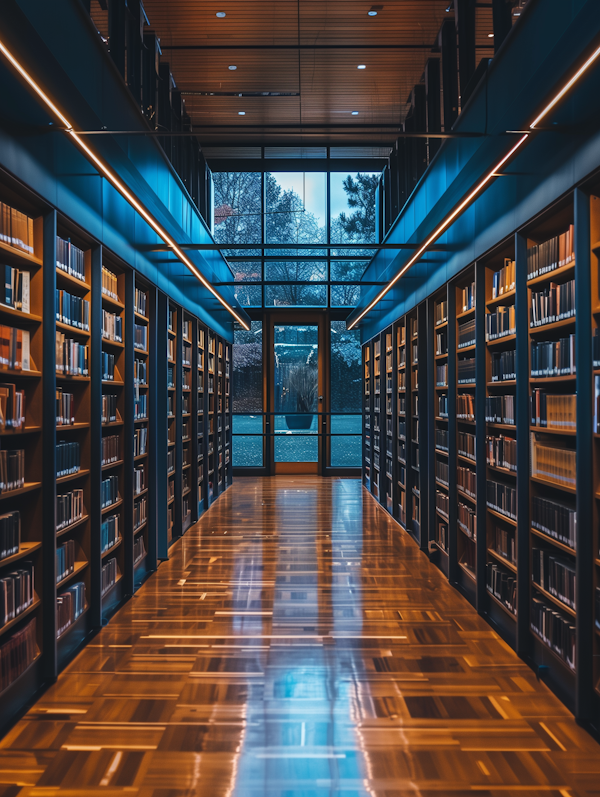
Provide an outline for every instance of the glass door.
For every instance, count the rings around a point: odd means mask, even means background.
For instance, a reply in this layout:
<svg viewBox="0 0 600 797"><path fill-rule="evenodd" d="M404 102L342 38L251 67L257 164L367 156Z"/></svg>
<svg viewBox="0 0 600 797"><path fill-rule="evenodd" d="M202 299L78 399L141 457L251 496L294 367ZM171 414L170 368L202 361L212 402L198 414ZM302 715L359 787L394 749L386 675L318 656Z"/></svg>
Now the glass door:
<svg viewBox="0 0 600 797"><path fill-rule="evenodd" d="M271 472L277 474L322 473L323 397L323 326L319 315L305 314L295 317L290 324L290 312L287 316L273 315L271 319L271 411L267 419L271 426L270 443Z"/></svg>

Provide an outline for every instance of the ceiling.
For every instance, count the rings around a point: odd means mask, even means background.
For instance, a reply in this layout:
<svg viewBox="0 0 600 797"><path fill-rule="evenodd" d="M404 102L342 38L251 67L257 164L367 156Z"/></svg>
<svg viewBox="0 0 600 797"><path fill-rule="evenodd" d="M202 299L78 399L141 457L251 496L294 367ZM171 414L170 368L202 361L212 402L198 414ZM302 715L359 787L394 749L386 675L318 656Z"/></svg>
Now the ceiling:
<svg viewBox="0 0 600 797"><path fill-rule="evenodd" d="M435 41L442 22L454 13L446 11L451 0L392 0L373 6L365 0L143 0L150 27L160 38L163 62L169 62L177 87L184 95L186 108L204 149L261 146L381 146L391 144L409 108L407 103L412 87L421 80L427 59L440 57ZM477 60L493 56L491 0L486 0L477 6ZM107 25L96 1L92 5L94 20L100 30ZM217 18L216 12L226 12L225 18ZM377 16L367 15L374 6Z"/></svg>

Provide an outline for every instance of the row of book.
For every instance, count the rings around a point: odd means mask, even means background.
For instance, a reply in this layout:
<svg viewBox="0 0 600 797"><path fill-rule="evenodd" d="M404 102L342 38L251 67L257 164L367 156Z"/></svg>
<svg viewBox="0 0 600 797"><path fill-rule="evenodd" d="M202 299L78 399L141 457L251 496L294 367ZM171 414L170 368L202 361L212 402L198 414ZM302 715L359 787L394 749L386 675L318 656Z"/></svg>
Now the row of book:
<svg viewBox="0 0 600 797"><path fill-rule="evenodd" d="M436 480L444 485L448 488L449 480L449 467L448 463L445 459L441 460L436 458L435 466L436 476Z"/></svg>
<svg viewBox="0 0 600 797"><path fill-rule="evenodd" d="M104 509L116 503L119 499L119 493L118 489L119 485L119 481L117 476L110 476L101 481L101 508Z"/></svg>
<svg viewBox="0 0 600 797"><path fill-rule="evenodd" d="M457 344L458 350L475 344L476 340L475 324L475 320L474 318L458 324L458 342Z"/></svg>
<svg viewBox="0 0 600 797"><path fill-rule="evenodd" d="M147 398L148 398L146 394L141 394L134 397L134 420L142 420L147 418Z"/></svg>
<svg viewBox="0 0 600 797"><path fill-rule="evenodd" d="M23 487L25 483L25 451L21 449L17 450L4 450L0 451L0 493L5 493L19 489Z"/></svg>
<svg viewBox="0 0 600 797"><path fill-rule="evenodd" d="M82 615L85 608L85 584L82 582L76 582L57 596L57 637L59 637Z"/></svg>
<svg viewBox="0 0 600 797"><path fill-rule="evenodd" d="M146 293L142 290L136 287L134 295L134 310L139 314L145 317L147 316L147 298Z"/></svg>
<svg viewBox="0 0 600 797"><path fill-rule="evenodd" d="M56 371L59 375L82 376L89 376L89 347L73 339L65 337L63 333L56 331Z"/></svg>
<svg viewBox="0 0 600 797"><path fill-rule="evenodd" d="M457 448L458 454L475 461L476 457L475 452L475 435L468 433L458 431L457 436Z"/></svg>
<svg viewBox="0 0 600 797"><path fill-rule="evenodd" d="M486 585L489 592L507 608L510 612L516 616L517 612L516 605L516 580L515 576L503 570L501 566L495 563L486 563Z"/></svg>
<svg viewBox="0 0 600 797"><path fill-rule="evenodd" d="M442 364L436 364L436 386L447 386L448 380L448 363Z"/></svg>
<svg viewBox="0 0 600 797"><path fill-rule="evenodd" d="M184 341L182 348L182 365L185 367L191 367L191 344ZM390 351L386 356L386 372L392 372L392 354Z"/></svg>
<svg viewBox="0 0 600 797"><path fill-rule="evenodd" d="M509 395L491 396L485 398L485 419L487 423L492 423L510 425L516 425L516 418L515 395Z"/></svg>
<svg viewBox="0 0 600 797"><path fill-rule="evenodd" d="M19 511L11 511L0 515L0 562L4 559L16 554L20 550L21 530L21 519Z"/></svg>
<svg viewBox="0 0 600 797"><path fill-rule="evenodd" d="M148 497L144 496L134 501L134 531L147 521L147 498Z"/></svg>
<svg viewBox="0 0 600 797"><path fill-rule="evenodd" d="M119 302L118 291L118 285L117 276L103 265L101 271L101 290L103 294Z"/></svg>
<svg viewBox="0 0 600 797"><path fill-rule="evenodd" d="M35 618L11 635L9 639L0 646L0 693L6 689L31 665L38 655L36 639L36 619Z"/></svg>
<svg viewBox="0 0 600 797"><path fill-rule="evenodd" d="M34 249L33 219L26 214L12 207L6 203L0 201L0 241L33 255Z"/></svg>
<svg viewBox="0 0 600 797"><path fill-rule="evenodd" d="M70 393L64 392L62 388L58 387L56 389L56 425L59 426L73 425L75 422L75 417L74 394Z"/></svg>
<svg viewBox="0 0 600 797"><path fill-rule="evenodd" d="M476 472L467 467L458 466L456 470L457 476L457 487L470 497L476 498L477 492L477 476Z"/></svg>
<svg viewBox="0 0 600 797"><path fill-rule="evenodd" d="M34 603L34 565L30 562L25 562L17 569L0 578L0 627L13 620Z"/></svg>
<svg viewBox="0 0 600 797"><path fill-rule="evenodd" d="M562 557L554 555L545 548L532 547L532 578L534 583L574 610L576 610L576 574L575 565Z"/></svg>
<svg viewBox="0 0 600 797"><path fill-rule="evenodd" d="M0 370L31 371L30 331L4 325L0 325Z"/></svg>
<svg viewBox="0 0 600 797"><path fill-rule="evenodd" d="M493 274L492 281L492 299L498 298L506 293L514 290L516 285L516 274L515 261L505 257L503 267L498 271Z"/></svg>
<svg viewBox="0 0 600 797"><path fill-rule="evenodd" d="M532 599L531 614L531 627L535 634L547 645L574 671L576 666L576 630L574 621L566 617L555 608L546 604L543 599L535 597Z"/></svg>
<svg viewBox="0 0 600 797"><path fill-rule="evenodd" d="M26 314L30 314L30 272L19 269L8 265L4 265L4 292L2 296L2 303L9 307L22 312Z"/></svg>
<svg viewBox="0 0 600 797"><path fill-rule="evenodd" d="M114 381L115 377L115 355L104 351L101 351L101 363L102 381Z"/></svg>
<svg viewBox="0 0 600 797"><path fill-rule="evenodd" d="M101 525L101 553L105 552L116 545L120 538L119 529L119 521L120 519L118 514L114 514L103 518Z"/></svg>
<svg viewBox="0 0 600 797"><path fill-rule="evenodd" d="M535 433L531 433L531 475L556 484L574 488L576 484L576 450L555 447L537 439Z"/></svg>
<svg viewBox="0 0 600 797"><path fill-rule="evenodd" d="M495 511L512 519L517 521L517 497L516 488L494 481L488 480L486 483L486 500L487 506Z"/></svg>
<svg viewBox="0 0 600 797"><path fill-rule="evenodd" d="M485 328L486 340L489 341L516 334L516 326L515 305L500 306L485 315Z"/></svg>
<svg viewBox="0 0 600 797"><path fill-rule="evenodd" d="M83 489L76 489L56 496L57 532L71 525L79 520L83 517L84 509Z"/></svg>
<svg viewBox="0 0 600 797"><path fill-rule="evenodd" d="M577 516L576 509L560 503L537 496L532 496L531 503L531 519L532 527L563 544L571 548L575 551L577 535Z"/></svg>
<svg viewBox="0 0 600 797"><path fill-rule="evenodd" d="M9 429L15 431L23 429L25 425L25 405L26 399L24 390L17 390L15 384L11 383L0 383L0 431L4 431Z"/></svg>
<svg viewBox="0 0 600 797"><path fill-rule="evenodd" d="M103 394L102 399L101 420L102 424L115 423L118 419L117 415L118 413L117 406L118 396L115 394Z"/></svg>
<svg viewBox="0 0 600 797"><path fill-rule="evenodd" d="M458 526L468 537L474 541L477 541L477 519L476 510L471 506L459 501L458 504L458 517L457 522Z"/></svg>
<svg viewBox="0 0 600 797"><path fill-rule="evenodd" d="M506 528L496 525L493 533L494 547L495 552L515 565L517 564L516 547L515 530L511 528Z"/></svg>
<svg viewBox="0 0 600 797"><path fill-rule="evenodd" d="M146 473L144 465L134 468L133 477L134 495L137 495L141 492L146 489L146 482L145 473Z"/></svg>
<svg viewBox="0 0 600 797"><path fill-rule="evenodd" d="M449 442L448 438L448 434L449 434L447 429L435 429L435 447L444 451L448 451Z"/></svg>
<svg viewBox="0 0 600 797"><path fill-rule="evenodd" d="M557 341L531 341L530 369L532 378L572 375L576 374L575 341L575 334L571 334L567 337L561 338Z"/></svg>
<svg viewBox="0 0 600 797"><path fill-rule="evenodd" d="M595 369L600 368L600 327L595 327L594 329L592 341L592 352L593 368Z"/></svg>
<svg viewBox="0 0 600 797"><path fill-rule="evenodd" d="M74 540L68 540L56 547L56 582L59 583L69 576L74 571L75 561L75 544Z"/></svg>
<svg viewBox="0 0 600 797"><path fill-rule="evenodd" d="M436 491L436 508L447 518L449 514L449 497L447 493L437 490Z"/></svg>
<svg viewBox="0 0 600 797"><path fill-rule="evenodd" d="M475 307L475 284L474 280L471 284L460 290L459 295L459 305L462 309L462 312L467 312Z"/></svg>
<svg viewBox="0 0 600 797"><path fill-rule="evenodd" d="M137 386L143 386L147 385L147 365L146 361L141 359L135 358L134 363L134 384Z"/></svg>
<svg viewBox="0 0 600 797"><path fill-rule="evenodd" d="M76 246L68 239L64 239L57 235L56 246L56 265L58 269L85 283L85 261L84 252Z"/></svg>
<svg viewBox="0 0 600 797"><path fill-rule="evenodd" d="M102 309L102 338L110 341L122 343L123 341L123 321L120 315Z"/></svg>
<svg viewBox="0 0 600 797"><path fill-rule="evenodd" d="M104 466L119 461L119 435L107 435L102 438L101 451L101 455L102 459L100 463Z"/></svg>
<svg viewBox="0 0 600 797"><path fill-rule="evenodd" d="M534 328L566 319L575 316L575 279L562 284L552 283L547 287L539 291L531 291L530 327Z"/></svg>
<svg viewBox="0 0 600 797"><path fill-rule="evenodd" d="M118 571L116 558L110 558L103 564L101 572L101 597L104 597L107 593L115 584L117 580Z"/></svg>
<svg viewBox="0 0 600 797"><path fill-rule="evenodd" d="M135 429L133 439L133 454L135 457L147 454L147 445L148 431L147 427L142 427Z"/></svg>
<svg viewBox="0 0 600 797"><path fill-rule="evenodd" d="M171 362L175 362L175 341L172 337L167 340L167 359ZM375 370L374 375L376 376L380 373L377 362L375 363ZM377 354L374 355L377 357Z"/></svg>
<svg viewBox="0 0 600 797"><path fill-rule="evenodd" d="M496 352L492 353L491 364L491 381L496 382L512 380L516 380L516 350L513 349L500 352Z"/></svg>
<svg viewBox="0 0 600 797"><path fill-rule="evenodd" d="M470 384L475 382L476 368L476 364L475 357L467 357L465 358L459 358L457 364L457 382L459 385L464 384Z"/></svg>
<svg viewBox="0 0 600 797"><path fill-rule="evenodd" d="M475 396L470 394L458 394L456 400L456 417L460 420L475 421Z"/></svg>
<svg viewBox="0 0 600 797"><path fill-rule="evenodd" d="M76 441L59 441L56 445L56 456L57 470L56 474L58 478L78 472L80 469L80 444Z"/></svg>
<svg viewBox="0 0 600 797"><path fill-rule="evenodd" d="M435 325L438 326L446 322L448 313L448 303L446 299L444 299L439 302L435 304ZM402 326L402 335L404 335L404 329ZM404 341L404 337L402 337L402 344Z"/></svg>
<svg viewBox="0 0 600 797"><path fill-rule="evenodd" d="M142 560L146 554L146 552L143 535L139 535L134 539L133 550L133 556L134 566L138 564Z"/></svg>
<svg viewBox="0 0 600 797"><path fill-rule="evenodd" d="M448 524L438 520L436 527L436 542L444 551L448 551Z"/></svg>
<svg viewBox="0 0 600 797"><path fill-rule="evenodd" d="M531 406L531 425L544 428L571 431L576 431L576 394L565 395L557 394L548 394L544 389L534 389L530 398Z"/></svg>
<svg viewBox="0 0 600 797"><path fill-rule="evenodd" d="M67 325L75 327L84 331L89 331L90 327L90 305L89 301L61 289L56 289L56 305L55 309L57 321Z"/></svg>
<svg viewBox="0 0 600 797"><path fill-rule="evenodd" d="M493 436L486 436L486 458L487 464L493 467L500 467L516 472L517 468L517 452L516 439L501 435L497 437Z"/></svg>
<svg viewBox="0 0 600 797"><path fill-rule="evenodd" d="M574 227L572 223L565 232L546 241L528 248L527 253L527 270L528 280L551 272L570 263L574 260Z"/></svg>
<svg viewBox="0 0 600 797"><path fill-rule="evenodd" d="M435 351L436 355L446 355L448 351L448 341L447 332L445 329L436 333L436 349Z"/></svg>

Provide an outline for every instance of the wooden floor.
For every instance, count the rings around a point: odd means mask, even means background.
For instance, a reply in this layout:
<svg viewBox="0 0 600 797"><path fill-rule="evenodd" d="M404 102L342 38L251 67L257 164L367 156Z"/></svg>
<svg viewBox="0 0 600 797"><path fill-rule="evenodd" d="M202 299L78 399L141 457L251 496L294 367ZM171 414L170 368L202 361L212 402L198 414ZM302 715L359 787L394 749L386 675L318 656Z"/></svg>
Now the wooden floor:
<svg viewBox="0 0 600 797"><path fill-rule="evenodd" d="M439 795L600 796L600 747L574 722L570 714L435 569L355 480L282 477L238 480L172 550L172 556L110 622L0 745L0 797L103 794L148 797L287 797Z"/></svg>

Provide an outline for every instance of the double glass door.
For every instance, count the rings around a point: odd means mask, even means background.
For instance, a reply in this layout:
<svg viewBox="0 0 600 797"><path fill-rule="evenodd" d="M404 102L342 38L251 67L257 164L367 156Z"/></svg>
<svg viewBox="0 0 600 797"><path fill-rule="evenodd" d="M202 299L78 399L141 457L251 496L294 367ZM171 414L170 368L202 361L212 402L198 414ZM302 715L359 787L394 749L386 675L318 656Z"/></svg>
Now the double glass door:
<svg viewBox="0 0 600 797"><path fill-rule="evenodd" d="M304 314L292 317L278 314L270 317L270 337L271 342L270 363L270 402L271 412L267 415L269 450L272 472L276 474L322 473L324 450L323 440L326 421L325 415L323 362L324 344L323 321L319 314Z"/></svg>

